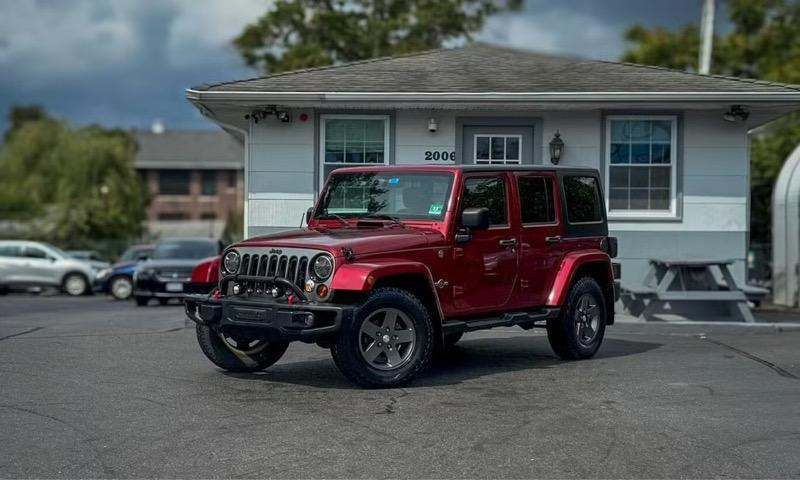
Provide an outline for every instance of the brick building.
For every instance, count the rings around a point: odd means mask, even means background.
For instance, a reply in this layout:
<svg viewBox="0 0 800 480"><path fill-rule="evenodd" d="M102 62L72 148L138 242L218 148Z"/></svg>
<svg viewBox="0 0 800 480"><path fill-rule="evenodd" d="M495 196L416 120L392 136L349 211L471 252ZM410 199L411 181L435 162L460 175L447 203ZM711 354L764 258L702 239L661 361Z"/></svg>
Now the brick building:
<svg viewBox="0 0 800 480"><path fill-rule="evenodd" d="M147 226L151 232L164 236L209 236L218 237L222 231L229 214L241 214L243 203L243 159L244 153L242 144L224 132L195 130L166 130L154 127L152 131L137 131L132 133L138 146L134 161L135 168L145 183L151 196L151 201L147 215Z"/></svg>

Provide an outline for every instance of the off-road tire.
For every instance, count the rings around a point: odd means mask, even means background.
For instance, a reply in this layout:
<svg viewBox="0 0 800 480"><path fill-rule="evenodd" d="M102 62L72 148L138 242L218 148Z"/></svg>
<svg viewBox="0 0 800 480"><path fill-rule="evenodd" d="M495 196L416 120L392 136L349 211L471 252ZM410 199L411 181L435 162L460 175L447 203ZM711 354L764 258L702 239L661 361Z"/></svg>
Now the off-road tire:
<svg viewBox="0 0 800 480"><path fill-rule="evenodd" d="M136 296L134 297L136 305L142 307L147 306L148 302L149 304L150 297L144 296Z"/></svg>
<svg viewBox="0 0 800 480"><path fill-rule="evenodd" d="M207 358L218 367L230 372L244 373L261 371L271 366L282 358L290 343L283 341L269 342L263 349L254 354L245 355L241 352L234 352L220 336L216 329L202 325L196 325L196 336L201 349Z"/></svg>
<svg viewBox="0 0 800 480"><path fill-rule="evenodd" d="M590 277L583 277L576 281L571 288L558 318L547 320L547 336L552 349L556 355L565 360L579 360L593 357L602 343L606 326L607 310L603 293L596 280ZM590 295L596 303L598 309L599 319L596 334L588 346L580 342L576 332L577 312L580 300L586 295Z"/></svg>
<svg viewBox="0 0 800 480"><path fill-rule="evenodd" d="M84 274L77 272L70 272L63 277L61 286L61 290L68 295L77 297L82 296L88 294L90 289L90 285L88 280ZM83 288L78 291L70 291L68 288L68 284L73 281L79 281L83 283Z"/></svg>
<svg viewBox="0 0 800 480"><path fill-rule="evenodd" d="M434 329L428 310L417 297L402 288L377 288L358 306L351 318L345 318L331 350L333 360L342 373L353 382L365 388L385 388L396 387L406 384L420 373L430 364L434 350ZM415 343L411 355L405 363L398 367L390 370L382 370L375 368L366 361L362 355L360 348L361 325L377 310L391 308L401 311L413 324L415 334L414 339Z"/></svg>

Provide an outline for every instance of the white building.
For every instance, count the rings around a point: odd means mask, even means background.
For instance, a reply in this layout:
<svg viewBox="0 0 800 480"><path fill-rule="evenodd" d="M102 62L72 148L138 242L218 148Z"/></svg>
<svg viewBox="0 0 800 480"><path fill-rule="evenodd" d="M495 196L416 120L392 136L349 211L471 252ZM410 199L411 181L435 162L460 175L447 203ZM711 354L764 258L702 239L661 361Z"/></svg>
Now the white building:
<svg viewBox="0 0 800 480"><path fill-rule="evenodd" d="M312 205L326 174L339 166L364 163L405 164L500 163L549 164L549 143L558 131L566 146L560 165L597 167L603 175L611 230L619 239L624 282L634 283L643 278L650 257L735 259L734 271L738 281L744 280L749 221L749 130L800 108L800 87L742 79L702 75L645 66L550 56L484 45L477 45L273 75L268 77L199 86L187 90L187 97L203 114L245 143L246 233L250 236L298 227L306 209Z"/></svg>

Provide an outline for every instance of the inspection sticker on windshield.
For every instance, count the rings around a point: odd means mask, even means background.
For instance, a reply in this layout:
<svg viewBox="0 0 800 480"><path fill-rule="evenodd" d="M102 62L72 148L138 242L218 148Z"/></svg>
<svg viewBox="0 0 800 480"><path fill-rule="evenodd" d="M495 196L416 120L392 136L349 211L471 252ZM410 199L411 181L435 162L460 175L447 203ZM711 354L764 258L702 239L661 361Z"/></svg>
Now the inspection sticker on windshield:
<svg viewBox="0 0 800 480"><path fill-rule="evenodd" d="M388 184L391 185L395 185L399 184L400 180L398 177L393 177L388 180Z"/></svg>
<svg viewBox="0 0 800 480"><path fill-rule="evenodd" d="M438 215L442 213L443 209L443 204L439 203L433 203L435 204L431 204L429 210L428 214L431 215Z"/></svg>

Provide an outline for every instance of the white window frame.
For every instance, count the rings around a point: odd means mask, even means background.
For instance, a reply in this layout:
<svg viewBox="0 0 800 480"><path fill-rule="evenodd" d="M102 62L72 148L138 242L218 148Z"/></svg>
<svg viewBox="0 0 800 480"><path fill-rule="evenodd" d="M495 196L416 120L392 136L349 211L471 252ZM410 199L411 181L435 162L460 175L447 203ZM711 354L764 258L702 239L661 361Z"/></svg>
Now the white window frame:
<svg viewBox="0 0 800 480"><path fill-rule="evenodd" d="M473 164L478 165L522 165L522 152L523 142L522 135L518 134L502 134L476 133L473 136ZM504 157L502 160L496 159L491 159L491 138L504 138ZM484 137L489 138L489 151L490 159L477 159L477 141L479 137ZM509 138L514 138L518 139L518 158L515 160L505 158L507 153L506 146L506 140Z"/></svg>
<svg viewBox="0 0 800 480"><path fill-rule="evenodd" d="M608 220L643 219L677 219L678 196L677 191L678 152L677 145L678 115L610 115L606 117L605 132L605 184L604 193ZM671 124L670 159L670 210L611 210L610 201L610 175L612 166L610 156L612 139L611 138L611 122L617 120L669 120ZM626 165L631 166L631 164L614 164L620 166Z"/></svg>
<svg viewBox="0 0 800 480"><path fill-rule="evenodd" d="M323 188L325 180L325 165L351 166L353 167L362 166L389 165L390 143L392 140L390 137L390 115L369 115L347 114L323 114L319 116L319 181L320 190ZM325 136L327 120L338 120L336 119L349 120L383 120L384 124L384 163L357 163L335 162L325 162Z"/></svg>

